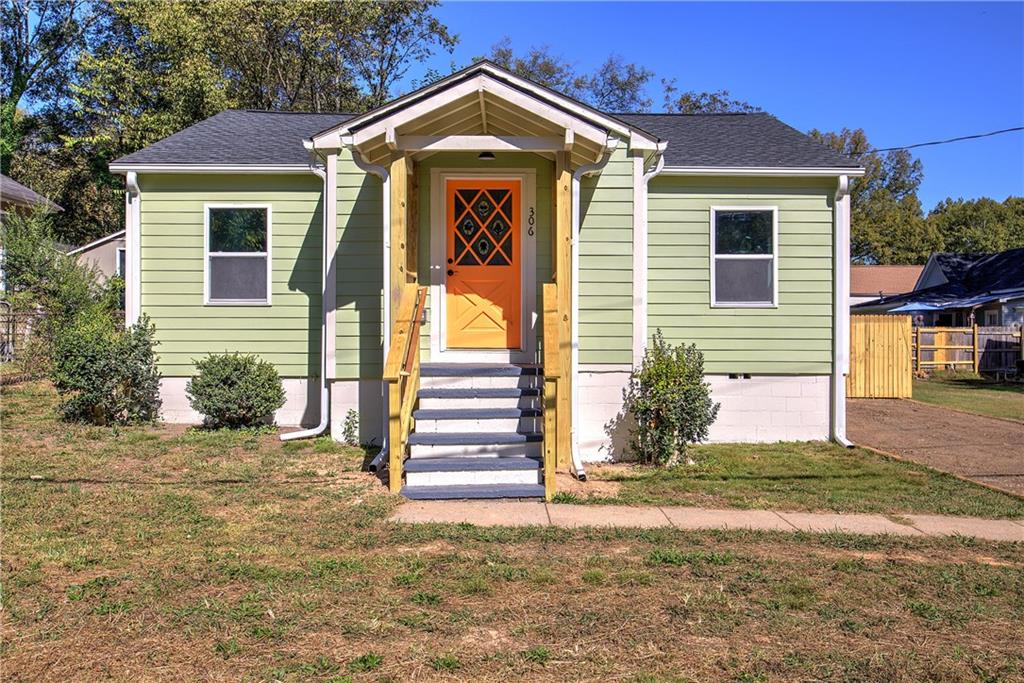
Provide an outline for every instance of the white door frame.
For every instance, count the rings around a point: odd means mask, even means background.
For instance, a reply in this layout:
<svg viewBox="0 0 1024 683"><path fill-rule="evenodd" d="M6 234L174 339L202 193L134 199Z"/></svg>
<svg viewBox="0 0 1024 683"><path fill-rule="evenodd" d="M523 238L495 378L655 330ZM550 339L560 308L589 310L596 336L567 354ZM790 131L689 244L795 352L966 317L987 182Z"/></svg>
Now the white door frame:
<svg viewBox="0 0 1024 683"><path fill-rule="evenodd" d="M537 322L536 299L536 169L500 169L488 170L449 168L431 168L430 245L430 338L431 360L435 362L487 363L493 362L535 363ZM447 277L446 250L447 242L445 189L448 180L471 180L476 179L499 180L518 180L521 184L520 230L521 294L521 344L519 349L447 349L446 284Z"/></svg>

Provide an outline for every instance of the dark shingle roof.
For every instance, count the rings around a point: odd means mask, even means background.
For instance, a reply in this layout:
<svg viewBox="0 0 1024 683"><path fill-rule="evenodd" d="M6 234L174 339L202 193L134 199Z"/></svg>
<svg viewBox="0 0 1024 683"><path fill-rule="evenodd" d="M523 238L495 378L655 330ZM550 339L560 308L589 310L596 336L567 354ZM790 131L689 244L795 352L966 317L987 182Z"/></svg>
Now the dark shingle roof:
<svg viewBox="0 0 1024 683"><path fill-rule="evenodd" d="M243 110L226 110L140 150L116 160L112 164L202 164L261 165L303 164L309 163L309 155L301 142L322 130L339 124L351 118L354 114L340 113L298 113Z"/></svg>
<svg viewBox="0 0 1024 683"><path fill-rule="evenodd" d="M64 211L61 207L39 194L5 175L0 174L0 202L27 207L43 206L49 211Z"/></svg>
<svg viewBox="0 0 1024 683"><path fill-rule="evenodd" d="M668 142L665 165L692 167L753 167L774 168L817 167L857 168L857 162L839 154L767 114L747 114L673 115L661 114L615 114L618 119ZM308 155L302 144L303 140L352 118L353 114L288 113L245 110L227 110L141 150L116 160L113 164L198 164L267 165L308 163Z"/></svg>
<svg viewBox="0 0 1024 683"><path fill-rule="evenodd" d="M855 168L859 166L857 162L834 151L766 113L743 114L620 114L616 116L629 124L637 126L669 142L665 155L665 166L688 167L728 167L791 168L802 167Z"/></svg>

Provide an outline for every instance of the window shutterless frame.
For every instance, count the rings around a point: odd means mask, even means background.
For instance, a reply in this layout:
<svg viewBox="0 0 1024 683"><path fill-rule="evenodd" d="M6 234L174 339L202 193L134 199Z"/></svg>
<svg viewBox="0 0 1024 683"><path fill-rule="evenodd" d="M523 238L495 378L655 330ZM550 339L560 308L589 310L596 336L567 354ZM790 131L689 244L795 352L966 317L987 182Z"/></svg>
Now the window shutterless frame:
<svg viewBox="0 0 1024 683"><path fill-rule="evenodd" d="M710 307L715 308L777 308L779 300L778 289L778 206L742 205L738 206L710 206ZM772 212L772 251L771 255L763 254L716 254L717 244L716 216L717 212ZM772 301L732 302L718 302L716 290L716 260L768 260L772 263Z"/></svg>
<svg viewBox="0 0 1024 683"><path fill-rule="evenodd" d="M204 305L215 306L271 306L272 292L272 208L270 204L214 203L216 204L204 204L203 264L204 274ZM210 252L210 209L261 209L266 211L266 252ZM211 256L219 256L265 258L266 262L266 299L211 299L210 292L210 262Z"/></svg>

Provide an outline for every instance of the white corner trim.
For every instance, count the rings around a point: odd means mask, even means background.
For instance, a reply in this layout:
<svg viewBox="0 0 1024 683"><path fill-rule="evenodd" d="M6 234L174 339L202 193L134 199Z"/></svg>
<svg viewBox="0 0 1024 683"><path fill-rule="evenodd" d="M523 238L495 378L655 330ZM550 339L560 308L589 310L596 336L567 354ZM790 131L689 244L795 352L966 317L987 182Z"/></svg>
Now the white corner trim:
<svg viewBox="0 0 1024 683"><path fill-rule="evenodd" d="M662 171L662 175L675 176L752 176L775 177L830 177L847 176L851 177L862 176L865 172L864 168L797 167L788 168L770 167L689 167L667 166Z"/></svg>
<svg viewBox="0 0 1024 683"><path fill-rule="evenodd" d="M272 306L272 287L273 283L272 272L272 205L268 203L204 203L203 208L204 217L203 244L203 277L204 283L203 306ZM216 255L249 257L256 258L262 253L266 261L266 298L262 300L226 300L212 299L210 293L210 271L209 266L211 253L209 249L210 237L209 228L210 209L264 209L266 213L266 231L267 235L266 252L211 252Z"/></svg>
<svg viewBox="0 0 1024 683"><path fill-rule="evenodd" d="M141 315L141 189L138 183L137 173L129 170L126 174L125 212L125 233L129 275L126 279L125 314L125 323L129 326L137 323Z"/></svg>
<svg viewBox="0 0 1024 683"><path fill-rule="evenodd" d="M709 208L710 220L710 247L709 251L710 269L710 300L709 304L711 308L777 308L779 304L779 285L778 280L779 252L779 228L778 223L779 207L775 205L714 205ZM716 259L733 260L769 260L768 255L717 255L715 220L718 211L770 211L772 215L772 254L770 258L772 262L773 276L773 290L771 302L718 302L715 283Z"/></svg>
<svg viewBox="0 0 1024 683"><path fill-rule="evenodd" d="M124 238L126 235L127 229L122 229L122 230L112 233L86 244L66 252L70 255L75 255L113 240Z"/></svg>
<svg viewBox="0 0 1024 683"><path fill-rule="evenodd" d="M131 172L142 173L231 173L248 174L271 173L310 173L310 166L302 164L250 165L240 164L231 165L217 164L114 164L109 167L110 172L115 174Z"/></svg>
<svg viewBox="0 0 1024 683"><path fill-rule="evenodd" d="M654 168L644 173L644 158L642 154L634 153L633 162L633 315L632 324L633 332L632 347L634 368L640 368L647 347L648 325L648 261L649 247L648 224L648 184L651 178L659 174L664 166L664 155L659 153Z"/></svg>
<svg viewBox="0 0 1024 683"><path fill-rule="evenodd" d="M838 178L834 207L834 265L833 346L834 352L832 378L832 436L835 441L847 447L852 446L846 435L846 377L849 372L850 352L850 308L848 304L850 287L850 210L849 177L844 175Z"/></svg>
<svg viewBox="0 0 1024 683"><path fill-rule="evenodd" d="M336 325L337 267L338 238L337 233L337 178L338 156L335 151L326 156L325 200L323 209L325 213L323 247L326 253L324 259L323 313L324 317L324 377L328 380L335 379L337 374L336 355L337 332Z"/></svg>

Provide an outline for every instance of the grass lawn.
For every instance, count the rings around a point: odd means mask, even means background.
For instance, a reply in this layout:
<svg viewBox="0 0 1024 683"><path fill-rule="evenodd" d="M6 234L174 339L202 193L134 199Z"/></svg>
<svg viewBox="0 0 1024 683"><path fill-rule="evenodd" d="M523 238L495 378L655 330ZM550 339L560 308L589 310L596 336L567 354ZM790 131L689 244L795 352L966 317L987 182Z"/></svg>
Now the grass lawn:
<svg viewBox="0 0 1024 683"><path fill-rule="evenodd" d="M956 374L936 374L928 379L915 379L913 383L913 398L918 401L992 417L1005 418L1024 422L1024 384L1018 383L999 382L967 373Z"/></svg>
<svg viewBox="0 0 1024 683"><path fill-rule="evenodd" d="M1024 548L1020 545L953 539L897 538L776 533L532 528L506 529L448 525L404 526L386 521L398 501L360 469L364 454L323 440L282 445L272 433L203 432L170 427L112 429L60 424L52 418L53 396L47 384L33 383L2 390L3 457L2 660L4 681L98 680L404 681L412 678L462 680L776 681L780 680L933 681L1020 680L1024 675Z"/></svg>
<svg viewBox="0 0 1024 683"><path fill-rule="evenodd" d="M1024 517L1024 501L912 464L891 460L862 449L848 449L827 442L705 445L693 449L698 464L665 469L634 466L591 467L587 472L591 478L617 483L617 493L587 497L561 496L564 501L635 504L655 504L876 513L895 515L902 513L929 513L994 517Z"/></svg>

